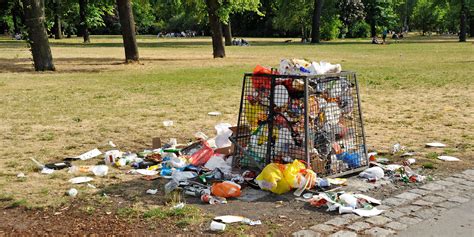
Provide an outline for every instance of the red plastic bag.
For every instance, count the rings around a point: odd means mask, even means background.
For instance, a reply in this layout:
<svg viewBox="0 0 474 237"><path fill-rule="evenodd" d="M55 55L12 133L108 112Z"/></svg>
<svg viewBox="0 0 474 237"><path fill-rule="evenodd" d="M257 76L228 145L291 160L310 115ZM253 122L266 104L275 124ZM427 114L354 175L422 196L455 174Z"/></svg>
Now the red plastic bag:
<svg viewBox="0 0 474 237"><path fill-rule="evenodd" d="M199 150L192 154L188 161L189 161L189 163L195 166L201 166L207 163L210 158L214 155L214 151L213 150L206 141L203 141L202 144L203 147Z"/></svg>
<svg viewBox="0 0 474 237"><path fill-rule="evenodd" d="M252 84L255 89L270 89L271 87L271 78L267 77L263 77L253 76L252 79ZM263 74L272 74L272 73L271 69L264 67L260 65L258 65L254 68L253 73L254 75Z"/></svg>
<svg viewBox="0 0 474 237"><path fill-rule="evenodd" d="M225 182L218 183L214 183L211 188L211 193L216 196L219 197L227 198L238 197L241 195L241 186L233 182L229 181L223 181Z"/></svg>

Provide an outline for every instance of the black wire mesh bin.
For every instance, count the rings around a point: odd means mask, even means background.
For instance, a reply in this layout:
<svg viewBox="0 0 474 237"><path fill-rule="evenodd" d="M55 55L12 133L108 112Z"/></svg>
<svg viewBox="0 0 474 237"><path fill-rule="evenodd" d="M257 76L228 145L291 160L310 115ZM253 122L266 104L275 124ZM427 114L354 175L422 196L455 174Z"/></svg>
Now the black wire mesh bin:
<svg viewBox="0 0 474 237"><path fill-rule="evenodd" d="M359 171L368 167L368 161L357 79L354 72L344 71L340 73L311 76L261 74L245 74L243 84L237 130L232 140L236 146L233 162L234 168L256 168L261 169L269 163L288 163L296 159L304 161L320 176L339 176Z"/></svg>

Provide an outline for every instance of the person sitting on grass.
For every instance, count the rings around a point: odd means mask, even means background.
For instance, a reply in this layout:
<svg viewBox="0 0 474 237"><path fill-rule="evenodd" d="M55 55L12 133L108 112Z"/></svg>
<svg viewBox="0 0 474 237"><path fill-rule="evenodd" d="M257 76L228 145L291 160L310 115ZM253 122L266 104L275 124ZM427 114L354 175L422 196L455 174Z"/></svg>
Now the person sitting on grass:
<svg viewBox="0 0 474 237"><path fill-rule="evenodd" d="M380 44L380 42L378 40L377 36L374 36L372 39L372 44Z"/></svg>

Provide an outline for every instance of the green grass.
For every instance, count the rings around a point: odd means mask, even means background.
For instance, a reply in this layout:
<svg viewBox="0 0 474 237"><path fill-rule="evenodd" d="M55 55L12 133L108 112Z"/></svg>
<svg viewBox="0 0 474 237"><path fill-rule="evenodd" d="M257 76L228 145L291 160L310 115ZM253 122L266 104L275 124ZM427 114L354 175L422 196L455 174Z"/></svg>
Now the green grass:
<svg viewBox="0 0 474 237"><path fill-rule="evenodd" d="M430 152L426 154L425 157L429 159L433 159L433 160L437 159L438 155L436 152Z"/></svg>

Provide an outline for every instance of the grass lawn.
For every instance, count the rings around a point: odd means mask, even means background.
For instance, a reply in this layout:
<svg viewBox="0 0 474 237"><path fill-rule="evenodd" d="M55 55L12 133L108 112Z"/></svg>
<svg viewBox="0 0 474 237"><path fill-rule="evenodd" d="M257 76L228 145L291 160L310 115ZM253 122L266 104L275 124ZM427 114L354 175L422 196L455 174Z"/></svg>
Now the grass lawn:
<svg viewBox="0 0 474 237"><path fill-rule="evenodd" d="M304 58L342 64L343 69L356 71L359 79L368 145L372 150L387 151L397 142L417 152L418 165L429 161L437 168L436 172L447 173L474 166L474 43L457 43L455 38L408 38L398 43L391 42L387 45L371 45L369 39L341 40L315 45L296 43L283 43L284 39L249 39L251 47L226 47L226 59L212 59L210 38L182 39L159 39L149 36L139 36L140 64L126 65L122 63L124 54L120 36L94 36L91 44L83 45L80 38L50 40L57 72L37 73L33 71L30 53L24 42L0 38L0 200L2 205L57 206L70 200L62 194L72 186L67 181L72 175L62 171L49 176L38 173L29 158L33 157L41 162L56 161L85 152L96 147L104 148L110 139L123 150L137 151L150 146L152 137L175 138L183 142L191 138L195 132L202 131L210 135L214 134L214 125L219 122L236 123L238 112L243 72L250 72L258 64L277 67L281 58ZM137 178L115 169L105 178L96 178L95 183L99 188ZM454 164L437 161L433 152L458 156L462 161ZM424 142L440 141L448 145L447 149L433 150L424 148ZM89 199L94 190L81 186L79 198ZM163 120L173 120L175 125L167 128L162 125ZM221 111L223 116L211 117L206 114L211 111ZM15 176L23 171L28 177L20 180ZM94 164L100 159L96 159L85 163Z"/></svg>

